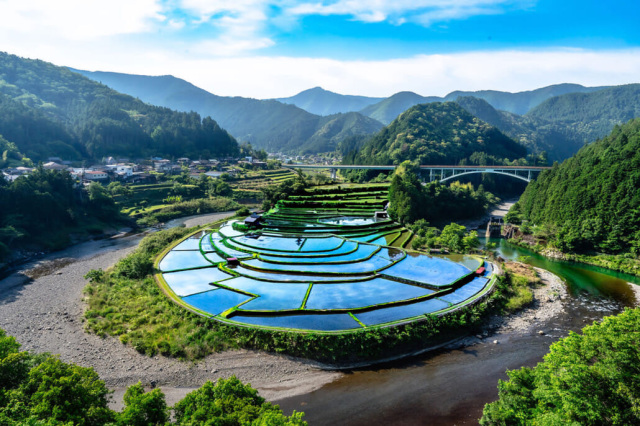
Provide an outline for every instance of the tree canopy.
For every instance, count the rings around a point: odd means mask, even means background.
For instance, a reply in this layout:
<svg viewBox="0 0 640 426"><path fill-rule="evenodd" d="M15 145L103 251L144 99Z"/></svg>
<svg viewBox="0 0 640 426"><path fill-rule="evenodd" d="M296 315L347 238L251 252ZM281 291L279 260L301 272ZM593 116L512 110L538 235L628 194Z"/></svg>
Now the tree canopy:
<svg viewBox="0 0 640 426"><path fill-rule="evenodd" d="M527 156L526 148L508 137L492 126L473 116L454 102L434 103L415 105L403 113L389 125L371 138L361 146L353 145L354 150L344 156L343 163L348 164L399 164L406 160L415 161L422 165L437 164L480 164L473 158L483 153L491 164L504 164ZM343 152L350 144L346 144L342 148Z"/></svg>

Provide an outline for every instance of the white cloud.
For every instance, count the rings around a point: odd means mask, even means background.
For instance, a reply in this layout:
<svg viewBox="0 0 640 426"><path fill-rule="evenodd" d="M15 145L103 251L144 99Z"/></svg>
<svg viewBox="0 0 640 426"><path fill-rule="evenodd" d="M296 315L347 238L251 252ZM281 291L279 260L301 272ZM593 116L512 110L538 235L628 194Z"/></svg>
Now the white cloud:
<svg viewBox="0 0 640 426"><path fill-rule="evenodd" d="M199 25L211 25L220 32L216 38L203 41L194 46L194 50L217 56L232 56L271 46L275 43L268 37L263 35L268 18L267 10L270 2L266 0L182 0L181 8L190 13L195 14Z"/></svg>
<svg viewBox="0 0 640 426"><path fill-rule="evenodd" d="M590 86L611 85L640 82L640 49L597 51L569 49L556 49L537 51L490 51L418 56L378 61L345 61L317 58L271 57L198 58L188 53L150 50L140 55L130 51L106 51L104 55L88 55L86 50L70 57L68 51L58 51L52 56L39 57L78 68L154 75L171 74L184 79L217 95L263 98L284 97L315 86L340 93L375 96L387 96L400 91L408 90L424 95L445 95L454 90L478 90L491 89L507 91L523 91L563 82L577 83Z"/></svg>
<svg viewBox="0 0 640 426"><path fill-rule="evenodd" d="M415 22L427 26L435 23L467 18L478 15L499 14L512 7L525 8L533 4L535 0L397 0L393 1L383 0L336 0L332 1L306 2L288 8L286 13L297 16L314 15L346 15L363 22L376 22L389 21L395 24L400 25L406 22Z"/></svg>
<svg viewBox="0 0 640 426"><path fill-rule="evenodd" d="M72 40L84 40L107 36L144 32L149 30L156 24L165 20L161 12L160 0L111 0L107 2L100 2L93 0L6 0L0 2L0 27L4 32L12 30L17 38L22 33L34 33L46 37L59 37Z"/></svg>

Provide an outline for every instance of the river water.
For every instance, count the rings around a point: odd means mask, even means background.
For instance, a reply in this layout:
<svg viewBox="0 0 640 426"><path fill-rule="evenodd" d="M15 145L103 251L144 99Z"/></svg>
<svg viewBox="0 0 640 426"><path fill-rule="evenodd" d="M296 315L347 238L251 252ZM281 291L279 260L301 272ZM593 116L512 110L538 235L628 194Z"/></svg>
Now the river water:
<svg viewBox="0 0 640 426"><path fill-rule="evenodd" d="M607 315L616 314L639 303L631 286L640 283L640 278L586 265L547 259L531 251L511 245L503 240L495 240L498 244L497 251L504 259L522 259L531 265L545 269L561 277L566 283L569 296L564 302L565 313L544 323L537 323L529 333L496 334L484 339L477 339L476 343L462 348L442 350L372 368L351 371L342 378L311 393L279 401L280 406L288 414L293 410L304 411L309 425L431 425L476 424L481 416L484 404L497 399L497 379L507 379L505 370L536 365L548 351L550 344L572 331L578 331L586 325ZM539 335L536 330L545 330L545 335Z"/></svg>

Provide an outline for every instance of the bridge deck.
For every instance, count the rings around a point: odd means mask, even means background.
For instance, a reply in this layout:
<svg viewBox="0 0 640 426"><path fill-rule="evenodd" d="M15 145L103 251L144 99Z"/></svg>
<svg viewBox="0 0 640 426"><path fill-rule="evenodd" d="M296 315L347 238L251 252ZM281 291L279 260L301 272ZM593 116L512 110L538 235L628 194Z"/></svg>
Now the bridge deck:
<svg viewBox="0 0 640 426"><path fill-rule="evenodd" d="M551 169L551 167L532 166L504 166L498 165L490 166L468 165L420 165L419 168L424 169L487 169L492 170L496 169L507 170L533 170L537 171L542 170ZM396 169L397 165L329 165L307 164L284 164L283 167L307 169L367 169L390 170Z"/></svg>

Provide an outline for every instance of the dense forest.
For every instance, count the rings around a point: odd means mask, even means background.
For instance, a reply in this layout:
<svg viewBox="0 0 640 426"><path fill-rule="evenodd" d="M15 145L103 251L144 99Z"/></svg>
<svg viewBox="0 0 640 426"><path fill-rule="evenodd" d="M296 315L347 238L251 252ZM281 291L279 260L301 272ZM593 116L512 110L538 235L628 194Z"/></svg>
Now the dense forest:
<svg viewBox="0 0 640 426"><path fill-rule="evenodd" d="M640 254L640 171L640 119L635 119L621 126L616 126L610 135L581 149L575 156L541 174L538 179L529 184L518 203L512 209L511 216L520 216L546 235L549 243L564 251L574 251L581 252L593 250L609 253L617 253L629 250L636 254Z"/></svg>
<svg viewBox="0 0 640 426"><path fill-rule="evenodd" d="M637 330L640 323L640 308L626 310L620 315L607 317L600 323L596 323L585 328L582 335L573 332L567 337L552 344L549 352L540 364L533 368L525 367L507 372L510 381L499 381L499 400L486 405L480 424L486 425L640 425L640 363L640 335Z"/></svg>
<svg viewBox="0 0 640 426"><path fill-rule="evenodd" d="M23 176L10 183L0 175L0 245L0 260L9 253L9 249L16 243L29 244L35 247L59 248L69 243L71 233L102 233L102 228L109 223L117 223L119 216L118 210L113 200L105 188L97 183L92 183L87 190L74 186L74 182L69 172L48 170L39 167L27 176Z"/></svg>
<svg viewBox="0 0 640 426"><path fill-rule="evenodd" d="M162 156L215 157L238 154L238 142L209 117L203 119L195 112L178 112L165 108L151 106L129 96L117 92L67 69L43 61L26 59L0 52L0 133L9 141L14 143L19 151L36 161L55 155L66 159L99 158L110 155L137 157L153 155Z"/></svg>
<svg viewBox="0 0 640 426"><path fill-rule="evenodd" d="M494 127L473 116L457 104L452 102L417 105L406 111L390 124L359 147L344 155L343 164L399 164L405 160L416 161L421 165L437 164L519 164L518 160L525 164L526 148L506 136Z"/></svg>

